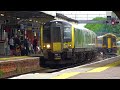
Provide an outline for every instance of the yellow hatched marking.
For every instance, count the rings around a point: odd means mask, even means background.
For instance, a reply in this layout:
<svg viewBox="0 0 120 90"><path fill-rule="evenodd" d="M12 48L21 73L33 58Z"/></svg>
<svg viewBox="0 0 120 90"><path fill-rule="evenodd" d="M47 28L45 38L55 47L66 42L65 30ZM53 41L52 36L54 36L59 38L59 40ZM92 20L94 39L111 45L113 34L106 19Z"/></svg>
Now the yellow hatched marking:
<svg viewBox="0 0 120 90"><path fill-rule="evenodd" d="M52 79L65 79L73 76L76 75L80 74L80 72L68 72L70 73L65 73L55 77L51 78Z"/></svg>
<svg viewBox="0 0 120 90"><path fill-rule="evenodd" d="M55 77L51 78L52 79L64 79L69 78L73 76L77 75L81 73L88 73L101 72L109 68L116 66L120 64L120 61L116 61L116 62L110 64L104 65L106 66L96 68L88 71L86 72L72 72L64 73Z"/></svg>
<svg viewBox="0 0 120 90"><path fill-rule="evenodd" d="M109 64L105 66L93 69L89 71L86 72L100 72L112 67L116 66L120 64L120 61L116 61L116 62Z"/></svg>

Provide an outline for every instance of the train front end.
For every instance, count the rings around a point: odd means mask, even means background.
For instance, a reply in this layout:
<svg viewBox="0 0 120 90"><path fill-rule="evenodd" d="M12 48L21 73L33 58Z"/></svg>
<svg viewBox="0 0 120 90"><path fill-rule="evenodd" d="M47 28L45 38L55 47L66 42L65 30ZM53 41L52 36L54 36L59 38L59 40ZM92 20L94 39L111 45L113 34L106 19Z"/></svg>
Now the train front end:
<svg viewBox="0 0 120 90"><path fill-rule="evenodd" d="M116 54L117 52L116 40L116 36L111 34L107 34L107 35L103 37L103 43L104 53L107 54Z"/></svg>
<svg viewBox="0 0 120 90"><path fill-rule="evenodd" d="M43 48L42 46L44 58L49 61L59 61L63 60L68 57L68 56L69 53L68 53L72 48L72 25L70 24L59 21L49 21L51 22L47 22L43 27ZM72 52L70 52L70 54L72 54ZM72 55L69 55L69 56L73 56Z"/></svg>

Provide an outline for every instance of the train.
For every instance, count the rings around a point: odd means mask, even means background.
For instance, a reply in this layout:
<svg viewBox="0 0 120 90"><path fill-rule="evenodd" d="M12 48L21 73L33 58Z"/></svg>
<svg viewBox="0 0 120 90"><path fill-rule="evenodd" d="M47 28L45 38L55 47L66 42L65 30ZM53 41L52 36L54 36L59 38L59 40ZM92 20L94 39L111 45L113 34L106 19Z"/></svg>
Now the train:
<svg viewBox="0 0 120 90"><path fill-rule="evenodd" d="M92 60L96 57L97 51L97 36L93 31L86 29L82 29L77 25L71 23L63 20L53 20L46 22L43 26L43 28L41 32L41 47L43 55L44 55L44 59L47 64L56 64L73 63L81 62L85 61Z"/></svg>
<svg viewBox="0 0 120 90"><path fill-rule="evenodd" d="M98 41L97 45L98 44L97 48L98 46L98 52L102 52L104 56L111 55L117 55L117 49L118 51L117 42L117 36L116 35L111 33L107 33L107 34L100 36L97 37L97 43Z"/></svg>

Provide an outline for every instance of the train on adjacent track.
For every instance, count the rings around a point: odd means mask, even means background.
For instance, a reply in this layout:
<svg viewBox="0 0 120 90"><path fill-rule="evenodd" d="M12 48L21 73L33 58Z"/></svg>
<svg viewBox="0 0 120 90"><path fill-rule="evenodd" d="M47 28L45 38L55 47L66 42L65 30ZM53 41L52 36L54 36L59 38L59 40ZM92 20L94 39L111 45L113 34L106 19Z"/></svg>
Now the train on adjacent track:
<svg viewBox="0 0 120 90"><path fill-rule="evenodd" d="M111 33L107 33L107 34L100 36L97 37L97 42L98 52L102 52L104 56L111 55L112 56L113 55L117 55L117 49L118 51L117 42L117 36Z"/></svg>
<svg viewBox="0 0 120 90"><path fill-rule="evenodd" d="M97 40L97 36L93 31L86 29L81 29L79 26L75 25L72 24L66 21L58 20L53 20L44 24L43 29L43 31L41 31L41 48L43 52L44 58L46 63L51 64L55 64L72 63L82 62L84 61L91 60L96 57L97 51L97 45L96 47Z"/></svg>

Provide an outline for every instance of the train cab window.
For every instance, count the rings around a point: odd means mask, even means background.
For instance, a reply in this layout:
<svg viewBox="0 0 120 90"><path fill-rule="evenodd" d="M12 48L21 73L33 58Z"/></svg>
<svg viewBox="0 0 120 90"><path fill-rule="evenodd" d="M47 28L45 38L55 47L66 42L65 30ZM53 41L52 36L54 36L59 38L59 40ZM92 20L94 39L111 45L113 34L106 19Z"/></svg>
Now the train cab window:
<svg viewBox="0 0 120 90"><path fill-rule="evenodd" d="M52 41L55 42L61 42L61 27L52 27Z"/></svg>
<svg viewBox="0 0 120 90"><path fill-rule="evenodd" d="M71 32L71 27L64 27L64 41L67 42L65 41L70 42L71 40L71 35L72 37Z"/></svg>
<svg viewBox="0 0 120 90"><path fill-rule="evenodd" d="M43 41L46 43L50 43L51 41L51 40L50 27L48 26L44 26L43 35Z"/></svg>
<svg viewBox="0 0 120 90"><path fill-rule="evenodd" d="M112 38L113 45L116 45L116 38Z"/></svg>
<svg viewBox="0 0 120 90"><path fill-rule="evenodd" d="M103 37L103 45L107 45L107 37Z"/></svg>

